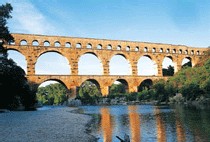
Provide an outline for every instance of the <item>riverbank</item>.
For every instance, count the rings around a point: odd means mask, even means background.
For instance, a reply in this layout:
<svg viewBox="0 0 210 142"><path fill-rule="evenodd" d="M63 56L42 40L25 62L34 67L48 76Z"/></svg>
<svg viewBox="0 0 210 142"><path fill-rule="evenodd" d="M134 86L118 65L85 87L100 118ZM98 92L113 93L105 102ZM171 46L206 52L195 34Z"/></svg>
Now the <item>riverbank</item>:
<svg viewBox="0 0 210 142"><path fill-rule="evenodd" d="M74 142L79 142L77 141L86 142L92 142L97 141L95 137L88 133L87 128L87 124L92 120L91 116L76 113L72 112L78 108L70 107L53 107L47 109L41 108L36 111L15 111L0 113L0 136L1 134L0 141L3 142L67 142L65 141Z"/></svg>

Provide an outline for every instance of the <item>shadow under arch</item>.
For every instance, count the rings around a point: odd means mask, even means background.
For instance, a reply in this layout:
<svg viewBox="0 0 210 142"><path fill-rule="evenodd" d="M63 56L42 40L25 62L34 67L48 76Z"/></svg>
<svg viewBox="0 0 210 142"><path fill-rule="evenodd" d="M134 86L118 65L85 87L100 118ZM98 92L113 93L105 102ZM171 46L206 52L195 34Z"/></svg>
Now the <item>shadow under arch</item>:
<svg viewBox="0 0 210 142"><path fill-rule="evenodd" d="M142 81L138 87L138 92L140 92L144 90L148 90L151 89L152 85L153 85L153 81L150 79L146 79Z"/></svg>

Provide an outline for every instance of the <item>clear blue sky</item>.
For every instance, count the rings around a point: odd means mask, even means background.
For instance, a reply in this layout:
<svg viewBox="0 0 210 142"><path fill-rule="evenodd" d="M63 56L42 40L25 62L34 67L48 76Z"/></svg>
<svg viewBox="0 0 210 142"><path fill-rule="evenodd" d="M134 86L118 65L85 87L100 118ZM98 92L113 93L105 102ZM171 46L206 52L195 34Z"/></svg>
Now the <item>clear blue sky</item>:
<svg viewBox="0 0 210 142"><path fill-rule="evenodd" d="M95 38L137 41L160 43L179 44L196 47L206 47L210 46L210 0L1 0L0 4L4 4L7 2L11 3L14 9L12 13L13 18L8 21L8 25L10 32L15 33L54 35ZM12 57L17 60L20 58L15 56ZM52 59L49 57L42 60Z"/></svg>
<svg viewBox="0 0 210 142"><path fill-rule="evenodd" d="M11 3L14 8L12 15L14 16L9 22L9 28L11 32L18 33L44 34L55 35L60 35L78 37L83 37L98 38L140 41L161 43L182 44L190 46L207 47L210 45L210 0L1 0L1 5L7 2Z"/></svg>

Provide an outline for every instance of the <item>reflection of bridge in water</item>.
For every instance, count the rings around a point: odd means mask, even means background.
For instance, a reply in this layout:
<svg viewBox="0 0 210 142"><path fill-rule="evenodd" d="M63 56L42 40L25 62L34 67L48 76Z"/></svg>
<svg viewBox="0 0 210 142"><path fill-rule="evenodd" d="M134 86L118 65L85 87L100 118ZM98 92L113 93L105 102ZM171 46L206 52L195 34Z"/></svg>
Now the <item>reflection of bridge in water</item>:
<svg viewBox="0 0 210 142"><path fill-rule="evenodd" d="M150 136L144 136L145 133L144 131L150 131L154 132L151 137L152 137L158 141L156 142L166 142L167 140L167 132L166 123L161 113L162 113L160 109L156 108L154 108L154 118L155 116L154 123L157 125L153 126L151 124L147 126L146 127L144 123L151 123L148 121L153 121L153 120L142 120L141 116L138 111L138 107L139 106L136 105L132 106L128 106L128 119L129 123L128 128L131 131L127 134L130 135L131 142L137 142L146 141L144 140L146 139L142 140L141 138L146 137L148 138ZM110 113L110 109L107 107L103 108L102 106L100 113L101 113L101 120L100 124L104 142L111 142L115 136L113 134L116 126L114 118L116 118ZM175 127L176 131L176 135L173 136L173 141L182 142L186 141L185 131L178 117L175 117L175 123L176 121ZM147 141L152 141L150 140L146 140ZM149 116L151 117L150 119L153 117ZM150 133L148 132L146 132L146 133Z"/></svg>
<svg viewBox="0 0 210 142"><path fill-rule="evenodd" d="M13 50L17 51L22 54L25 58L27 63L27 76L28 80L36 83L39 85L44 82L50 80L54 80L59 82L66 86L70 93L72 97L75 97L77 88L86 80L90 81L97 85L103 95L108 95L109 91L109 86L111 86L115 81L119 81L126 84L128 92L138 92L138 87L144 80L149 79L153 81L157 79L167 79L167 77L163 77L162 72L162 63L165 57L171 58L174 64L175 73L176 72L181 69L183 59L187 58L191 60L192 66L198 63L201 57L205 55L204 53L208 48L196 48L179 45L161 44L140 42L136 42L115 40L94 39L88 38L78 38L58 36L30 35L24 34L13 34L16 43L10 43L7 47L8 50ZM35 74L35 66L39 57L44 54L49 52L55 52L63 56L68 60L70 67L71 72L67 75L43 75ZM94 55L101 61L102 65L103 71L102 75L78 75L78 62L81 56L88 53ZM124 57L129 63L131 68L131 75L110 75L110 70L109 63L111 58L116 55L120 55ZM139 76L138 71L137 64L139 59L144 56L149 57L155 64L157 72L154 76Z"/></svg>

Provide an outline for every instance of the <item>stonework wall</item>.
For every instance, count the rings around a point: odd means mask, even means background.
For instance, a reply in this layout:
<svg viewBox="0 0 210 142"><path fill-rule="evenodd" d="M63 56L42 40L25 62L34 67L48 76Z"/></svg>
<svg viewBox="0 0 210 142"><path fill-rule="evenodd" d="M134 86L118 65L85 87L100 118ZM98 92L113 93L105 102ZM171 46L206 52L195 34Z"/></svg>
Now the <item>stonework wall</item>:
<svg viewBox="0 0 210 142"><path fill-rule="evenodd" d="M162 63L165 57L170 57L174 64L175 72L181 69L182 62L184 58L190 58L193 66L198 63L201 57L205 56L205 52L207 48L190 47L182 45L177 45L154 43L138 42L115 40L98 39L69 37L57 36L33 35L29 34L13 34L16 43L10 43L6 46L8 50L15 50L19 52L25 56L27 63L27 75L28 79L35 82L39 84L47 80L56 80L62 82L69 89L75 94L76 86L80 86L83 82L89 79L96 80L100 87L102 95L107 95L109 86L115 81L119 79L124 79L128 84L128 88L129 92L133 92L137 91L137 88L143 80L148 79L154 80L162 78L166 79L167 78L162 76ZM51 51L56 52L67 58L68 61L71 66L71 72L68 76L63 75L59 76L47 75L35 75L35 65L39 57L43 54ZM90 53L96 55L103 65L103 75L99 76L89 75L78 75L78 66L79 58L86 53ZM124 56L130 64L132 69L132 75L128 76L115 76L109 75L109 62L114 55L119 55L119 54ZM146 56L156 63L158 72L156 76L137 76L138 72L137 65L138 61L142 56Z"/></svg>

